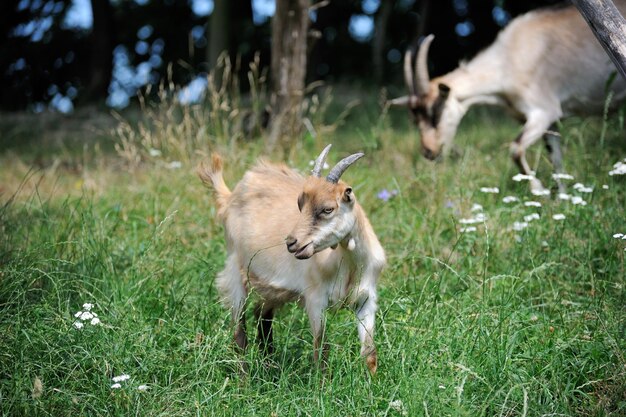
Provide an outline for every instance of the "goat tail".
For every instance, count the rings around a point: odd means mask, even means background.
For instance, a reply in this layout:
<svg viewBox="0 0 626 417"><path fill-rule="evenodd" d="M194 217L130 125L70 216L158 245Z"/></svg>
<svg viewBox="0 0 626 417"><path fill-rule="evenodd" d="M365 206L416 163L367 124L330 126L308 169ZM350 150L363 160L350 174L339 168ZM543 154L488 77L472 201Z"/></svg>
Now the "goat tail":
<svg viewBox="0 0 626 417"><path fill-rule="evenodd" d="M222 217L226 209L229 200L232 193L224 181L222 171L223 173L223 161L221 156L216 153L212 153L210 164L204 161L199 165L196 171L199 177L205 186L213 188L217 194L218 214L221 218Z"/></svg>

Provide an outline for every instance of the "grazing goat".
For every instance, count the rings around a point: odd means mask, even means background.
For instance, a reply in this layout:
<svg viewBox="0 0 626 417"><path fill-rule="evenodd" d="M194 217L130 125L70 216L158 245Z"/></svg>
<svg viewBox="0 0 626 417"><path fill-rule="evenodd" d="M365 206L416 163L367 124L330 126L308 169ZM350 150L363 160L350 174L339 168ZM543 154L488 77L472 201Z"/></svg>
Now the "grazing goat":
<svg viewBox="0 0 626 417"><path fill-rule="evenodd" d="M274 309L290 301L302 301L308 315L313 336L314 358L317 363L326 350L322 345L324 328L323 313L328 306L340 306L347 302L356 312L362 354L371 373L377 370L377 356L373 338L375 317L377 306L377 280L386 262L384 252L364 211L357 202L352 188L339 180L344 171L364 154L358 153L344 158L329 173L325 179L319 175L331 145L328 145L316 160L310 177L306 178L284 165L277 165L261 162L247 172L231 193L222 177L222 158L214 153L210 166L203 164L198 168L198 175L205 184L214 188L217 194L218 214L224 223L228 254L224 270L217 275L217 286L226 305L230 308L236 329L234 339L239 349L244 350L247 344L243 310L248 293L252 288L261 297L256 309L259 342L266 351L272 351L272 321Z"/></svg>
<svg viewBox="0 0 626 417"><path fill-rule="evenodd" d="M410 50L405 53L404 76L410 95L391 100L389 104L408 106L421 135L422 154L432 160L439 156L443 147L451 142L461 120L471 106L477 104L501 105L506 107L525 123L522 132L511 145L511 154L521 173L532 176L531 189L535 192L545 192L540 181L534 177L525 157L526 149L543 136L555 171L560 173L562 166L558 132L555 123L563 116L574 114L600 114L604 108L607 84L616 69L575 7L563 6L533 11L514 19L498 36L494 43L469 62L442 76L430 80L427 65L428 50L434 35L427 36L420 45L413 70ZM615 103L626 96L626 83L619 75L610 86ZM626 1L621 0L614 2L623 14L626 9ZM560 191L565 190L559 181Z"/></svg>

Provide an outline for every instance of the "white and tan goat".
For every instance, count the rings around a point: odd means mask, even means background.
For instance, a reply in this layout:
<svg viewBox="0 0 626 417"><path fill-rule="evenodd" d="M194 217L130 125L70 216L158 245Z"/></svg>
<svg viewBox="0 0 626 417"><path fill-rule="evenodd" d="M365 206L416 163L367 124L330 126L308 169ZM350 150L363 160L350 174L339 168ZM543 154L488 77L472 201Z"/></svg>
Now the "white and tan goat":
<svg viewBox="0 0 626 417"><path fill-rule="evenodd" d="M329 144L316 160L311 175L306 178L286 166L261 162L247 172L231 193L222 177L222 159L214 154L210 165L203 165L197 170L201 180L215 189L217 196L218 214L224 223L228 255L225 268L217 277L217 286L225 304L230 308L236 329L234 338L238 347L243 350L247 344L244 317L244 305L249 292L254 289L261 299L256 309L258 324L258 338L265 350L272 351L272 321L274 309L290 301L301 301L309 317L314 343L314 358L317 363L325 349L322 345L324 328L323 313L329 307L350 304L356 313L362 354L371 373L377 370L377 357L374 342L374 325L377 306L377 280L386 262L385 253L351 187L339 180L344 171L364 154L360 153L344 158L331 170L326 178L321 178L320 173L330 148Z"/></svg>
<svg viewBox="0 0 626 417"><path fill-rule="evenodd" d="M477 104L499 105L506 107L525 122L522 132L511 145L512 158L523 174L533 175L525 156L526 149L543 136L556 172L561 172L561 152L555 124L561 117L573 114L601 114L605 104L607 83L616 69L575 7L567 6L537 10L518 17L499 33L494 43L470 61L449 73L433 79L429 77L427 65L428 50L434 35L427 36L420 45L413 68L410 50L405 54L404 73L409 95L392 100L389 104L408 106L421 135L422 154L429 159L435 159L454 137L459 123L470 107ZM614 93L613 103L622 100L626 94L626 83L619 75L610 86ZM534 177L531 182L532 191L543 191L543 185ZM626 9L626 1L615 1L622 14Z"/></svg>

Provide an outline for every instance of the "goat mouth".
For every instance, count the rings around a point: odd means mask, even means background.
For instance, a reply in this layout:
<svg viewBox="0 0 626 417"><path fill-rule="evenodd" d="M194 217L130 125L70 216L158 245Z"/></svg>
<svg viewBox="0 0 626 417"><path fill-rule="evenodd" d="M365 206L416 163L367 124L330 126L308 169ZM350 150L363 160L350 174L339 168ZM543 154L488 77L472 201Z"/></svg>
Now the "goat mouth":
<svg viewBox="0 0 626 417"><path fill-rule="evenodd" d="M306 245L295 251L294 256L298 259L307 259L311 257L315 252L314 246L311 242Z"/></svg>

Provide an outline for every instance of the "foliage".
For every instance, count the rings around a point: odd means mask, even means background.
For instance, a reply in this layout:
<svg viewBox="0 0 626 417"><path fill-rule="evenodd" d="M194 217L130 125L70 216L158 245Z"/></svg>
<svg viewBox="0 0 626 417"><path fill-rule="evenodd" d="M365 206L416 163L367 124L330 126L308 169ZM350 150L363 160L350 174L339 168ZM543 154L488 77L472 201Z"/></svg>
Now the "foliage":
<svg viewBox="0 0 626 417"><path fill-rule="evenodd" d="M182 134L177 107L145 110L145 120L162 120L162 125L135 123L140 163L131 165L115 151L71 152L69 146L50 148L51 158L61 161L30 172L31 153L6 150L0 157L0 184L4 184L0 214L0 409L3 415L388 415L392 416L499 415L623 415L626 410L624 241L611 236L624 230L625 178L606 175L620 155L624 156L623 131L618 115L607 118L603 143L598 141L603 121L570 119L563 126L566 171L594 190L584 195L586 207L544 197L540 209L501 202L504 195L515 195L522 201L532 199L525 184L510 180L516 171L506 152L507 139L515 137L515 125L501 115L476 111L463 123L457 140L458 156L442 163L432 164L420 158L416 133L408 127L405 114L379 114L379 108L366 100L333 132L307 137L287 163L305 172L311 157L327 142L335 143L334 157L363 148L367 155L346 174L388 253L389 265L381 280L377 335L380 366L376 376L370 378L359 356L353 313L342 310L327 313L330 366L324 375L311 364L312 343L305 314L293 305L280 310L275 324L276 355L265 359L253 346L243 358L250 367L247 378L239 374L227 312L220 304L212 282L224 263L224 242L213 200L192 173L201 156L192 149L219 150L226 155L226 181L232 186L263 151L255 141L234 140L210 118L210 103L189 110L183 132L207 131L200 139ZM166 147L161 157L148 157L141 141L166 133L190 142L189 148ZM92 303L103 324L75 329L75 315L86 302ZM470 210L477 202L487 217L475 233L460 233L460 220L476 214ZM549 163L539 146L531 151L537 172L548 184ZM541 216L520 233L510 229L512 223L535 211ZM334 115L347 103L336 98L327 111ZM385 202L376 197L382 189L399 191ZM480 193L480 187L499 187L500 195ZM114 376L131 375L112 390ZM179 158L182 168L170 167L171 158ZM223 112L221 124L227 126L230 112ZM566 215L562 222L551 219L556 212Z"/></svg>

